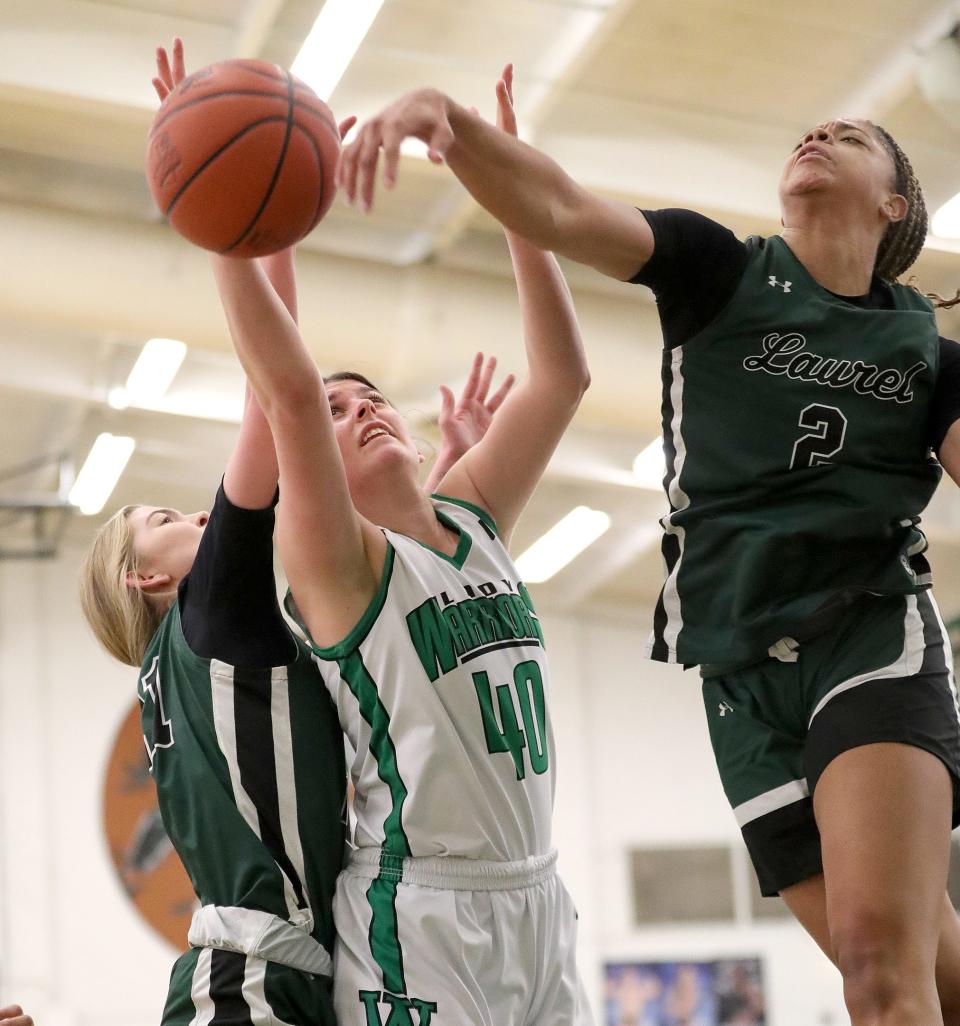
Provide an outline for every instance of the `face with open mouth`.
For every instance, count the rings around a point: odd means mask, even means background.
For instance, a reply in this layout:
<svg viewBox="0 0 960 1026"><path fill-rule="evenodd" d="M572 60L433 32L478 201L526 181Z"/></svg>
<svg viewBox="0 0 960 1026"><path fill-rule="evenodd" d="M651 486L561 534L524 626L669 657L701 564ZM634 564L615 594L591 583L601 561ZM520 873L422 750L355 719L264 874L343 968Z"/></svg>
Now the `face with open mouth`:
<svg viewBox="0 0 960 1026"><path fill-rule="evenodd" d="M336 435L349 480L360 472L364 473L375 463L380 464L383 459L409 460L414 470L418 467L420 458L404 419L379 390L369 383L348 379L329 382L326 388Z"/></svg>

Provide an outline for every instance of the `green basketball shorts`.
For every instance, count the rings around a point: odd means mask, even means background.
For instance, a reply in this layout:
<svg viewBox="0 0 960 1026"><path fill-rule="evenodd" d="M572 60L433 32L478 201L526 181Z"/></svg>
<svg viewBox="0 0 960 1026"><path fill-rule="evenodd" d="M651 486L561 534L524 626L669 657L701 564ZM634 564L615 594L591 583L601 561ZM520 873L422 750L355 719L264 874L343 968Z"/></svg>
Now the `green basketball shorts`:
<svg viewBox="0 0 960 1026"><path fill-rule="evenodd" d="M250 1026L254 1024L270 1024L274 1026L335 1026L331 979L241 952L205 947L193 947L179 958L173 967L161 1026L191 1026L200 1022L212 1026Z"/></svg>
<svg viewBox="0 0 960 1026"><path fill-rule="evenodd" d="M813 795L818 779L832 759L846 750L871 743L896 742L923 748L944 761L954 782L953 826L960 825L960 721L950 644L934 599L928 590L917 595L863 598L839 614L832 628L792 651L729 673L703 667L703 693L710 735L722 783L744 837L764 896L769 896L822 871L820 839L813 812Z"/></svg>

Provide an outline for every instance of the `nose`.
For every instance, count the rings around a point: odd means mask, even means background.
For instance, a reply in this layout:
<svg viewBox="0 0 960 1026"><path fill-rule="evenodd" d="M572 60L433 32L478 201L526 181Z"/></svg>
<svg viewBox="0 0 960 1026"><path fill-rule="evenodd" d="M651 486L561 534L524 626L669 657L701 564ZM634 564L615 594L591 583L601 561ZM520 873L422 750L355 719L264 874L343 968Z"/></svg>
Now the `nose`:
<svg viewBox="0 0 960 1026"><path fill-rule="evenodd" d="M825 142L831 140L831 134L827 126L819 126L807 132L802 141L802 145L811 142Z"/></svg>
<svg viewBox="0 0 960 1026"><path fill-rule="evenodd" d="M194 514L191 518L195 525L202 527L206 526L209 519L209 513L205 511L201 511Z"/></svg>
<svg viewBox="0 0 960 1026"><path fill-rule="evenodd" d="M373 402L368 398L363 398L358 400L355 409L355 415L356 419L361 420L368 415L372 414L373 410Z"/></svg>

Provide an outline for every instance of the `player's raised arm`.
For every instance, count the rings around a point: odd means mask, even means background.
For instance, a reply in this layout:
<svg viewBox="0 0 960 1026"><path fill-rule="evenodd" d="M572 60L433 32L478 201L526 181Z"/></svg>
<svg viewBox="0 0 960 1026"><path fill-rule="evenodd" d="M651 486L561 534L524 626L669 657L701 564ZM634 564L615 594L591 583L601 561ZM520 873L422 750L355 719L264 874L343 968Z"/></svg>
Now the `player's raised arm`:
<svg viewBox="0 0 960 1026"><path fill-rule="evenodd" d="M467 499L488 510L497 523L502 537L506 540L541 477L563 433L570 422L589 383L590 378L571 295L555 258L512 232L506 232L520 297L528 372L506 400L484 438L461 459L437 486L440 493ZM517 131L512 101L512 68L508 65L497 86L498 131L507 136Z"/></svg>
<svg viewBox="0 0 960 1026"><path fill-rule="evenodd" d="M290 585L308 622L316 622L315 608L337 607L342 612L344 634L356 621L374 592L375 580L365 555L363 528L350 496L322 378L292 318L269 283L262 267L255 261L212 256L213 269L236 351L271 429L280 468L280 488L284 500L278 524L278 541Z"/></svg>
<svg viewBox="0 0 960 1026"><path fill-rule="evenodd" d="M629 205L595 195L579 185L551 158L498 129L436 89L420 89L407 94L362 125L354 141L343 149L337 178L351 202L358 200L368 209L373 201L376 178L382 149L385 183L389 188L396 182L402 140L407 137L418 137L430 147L429 156L436 162L444 161L479 203L507 228L527 238L541 248L592 266L607 275L624 281L634 276L653 254L654 237L642 213Z"/></svg>

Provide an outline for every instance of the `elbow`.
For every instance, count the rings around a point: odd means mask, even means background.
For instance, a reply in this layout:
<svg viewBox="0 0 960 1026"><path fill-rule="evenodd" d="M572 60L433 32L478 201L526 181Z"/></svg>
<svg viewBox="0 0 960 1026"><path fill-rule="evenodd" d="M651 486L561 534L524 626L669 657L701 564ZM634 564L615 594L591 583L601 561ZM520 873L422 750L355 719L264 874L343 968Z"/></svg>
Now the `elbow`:
<svg viewBox="0 0 960 1026"><path fill-rule="evenodd" d="M581 362L575 373L568 375L563 383L562 387L567 399L571 412L575 412L582 400L591 383L591 377L585 361Z"/></svg>

